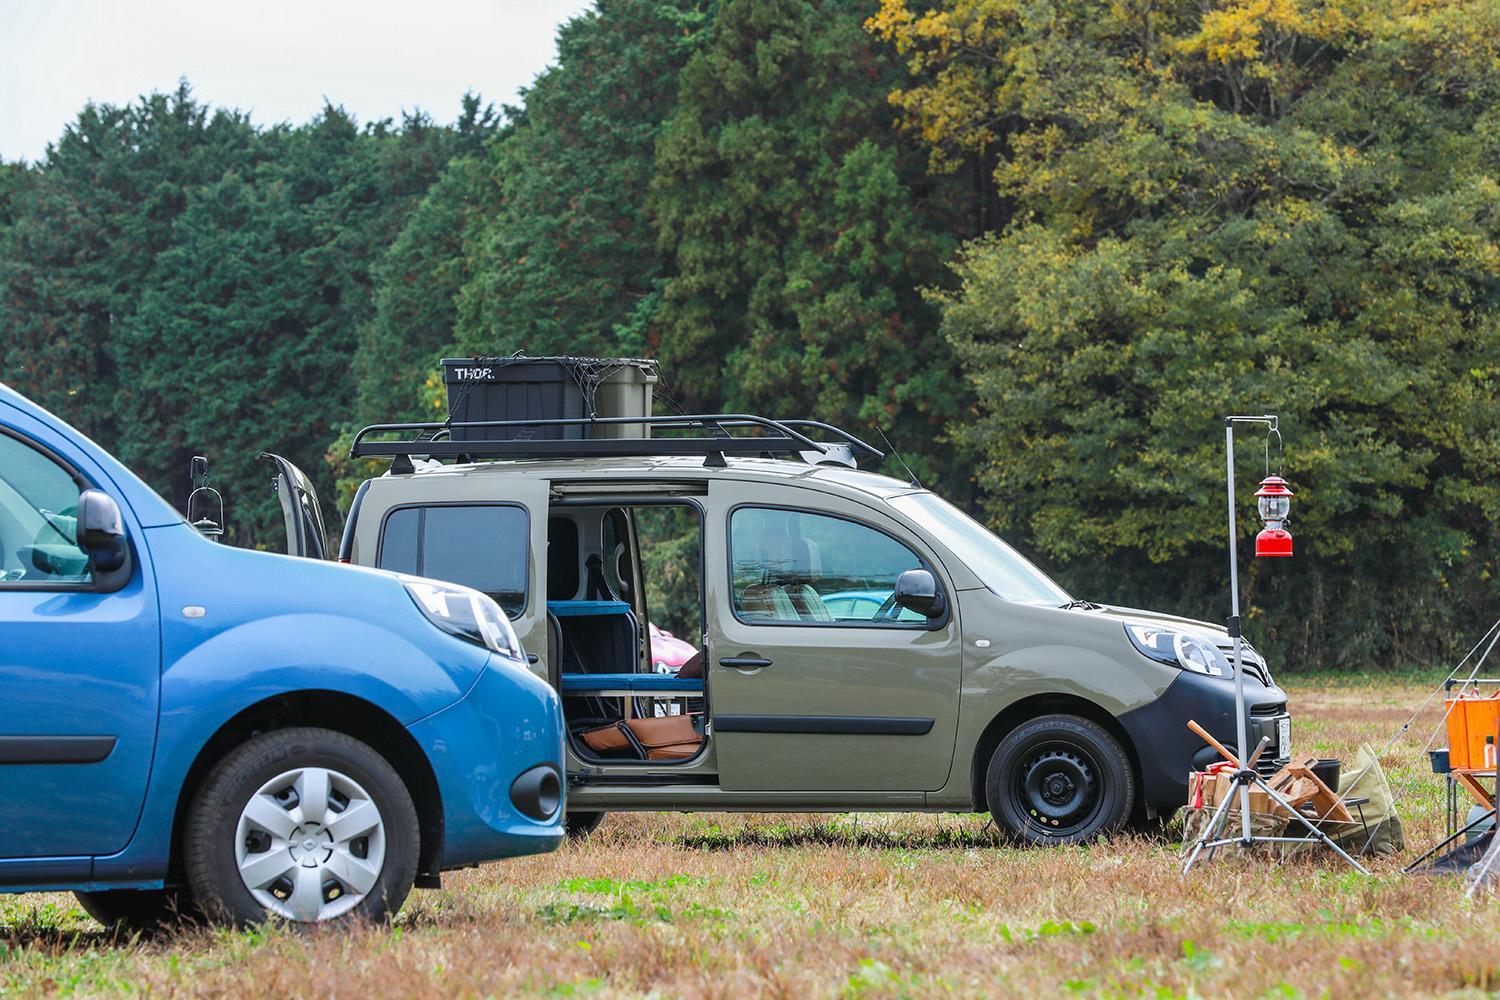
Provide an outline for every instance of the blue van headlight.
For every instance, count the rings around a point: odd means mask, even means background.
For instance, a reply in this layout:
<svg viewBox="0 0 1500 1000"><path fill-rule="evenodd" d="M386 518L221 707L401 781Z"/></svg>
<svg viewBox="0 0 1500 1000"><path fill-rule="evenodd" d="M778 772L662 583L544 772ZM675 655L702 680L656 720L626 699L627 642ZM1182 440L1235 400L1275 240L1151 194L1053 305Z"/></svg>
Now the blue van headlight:
<svg viewBox="0 0 1500 1000"><path fill-rule="evenodd" d="M1214 644L1197 636L1151 626L1126 624L1125 629L1133 645L1144 655L1152 659L1205 675L1220 677L1232 676L1232 670L1226 657Z"/></svg>
<svg viewBox="0 0 1500 1000"><path fill-rule="evenodd" d="M400 579L417 607L430 622L452 635L517 661L525 661L520 644L504 612L492 598L473 589L433 580L402 575Z"/></svg>

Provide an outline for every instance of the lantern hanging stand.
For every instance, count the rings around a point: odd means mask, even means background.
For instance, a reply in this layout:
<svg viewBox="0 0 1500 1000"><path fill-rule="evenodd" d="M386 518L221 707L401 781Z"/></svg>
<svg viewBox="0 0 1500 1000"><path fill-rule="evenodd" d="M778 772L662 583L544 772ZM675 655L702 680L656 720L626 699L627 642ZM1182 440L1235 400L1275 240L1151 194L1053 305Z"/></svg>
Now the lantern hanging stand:
<svg viewBox="0 0 1500 1000"><path fill-rule="evenodd" d="M1252 753L1245 754L1248 733L1245 702L1238 581L1234 448L1234 431L1237 424L1263 425L1267 428L1266 476L1256 494L1258 511L1265 526L1256 538L1256 555L1262 557L1289 557L1292 553L1292 539L1285 526L1293 494L1279 474L1281 443L1277 414L1254 416L1229 416L1224 418L1226 444L1231 612L1226 628L1233 641L1233 662L1236 708L1236 746L1234 756L1208 738L1235 767L1229 794L1225 795L1193 846L1182 871L1185 877L1203 852L1236 844L1246 849L1257 843L1306 843L1308 838L1253 835L1251 821L1251 787L1257 788L1294 819L1299 814L1254 767L1270 740L1264 736ZM1361 874L1370 874L1367 870L1315 825L1304 823L1316 839L1336 853ZM1238 800L1240 836L1221 836L1232 803ZM1278 441L1278 475L1270 474L1269 445L1272 434Z"/></svg>

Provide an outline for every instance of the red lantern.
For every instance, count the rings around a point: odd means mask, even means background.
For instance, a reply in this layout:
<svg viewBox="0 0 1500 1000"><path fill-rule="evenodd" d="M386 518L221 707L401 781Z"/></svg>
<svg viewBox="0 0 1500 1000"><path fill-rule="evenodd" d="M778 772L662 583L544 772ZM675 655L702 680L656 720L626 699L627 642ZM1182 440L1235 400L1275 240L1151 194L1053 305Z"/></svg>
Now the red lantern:
<svg viewBox="0 0 1500 1000"><path fill-rule="evenodd" d="M1256 492L1258 513L1265 526L1257 536L1255 553L1256 557L1290 557L1293 553L1292 535L1283 526L1288 517L1292 493L1285 480L1278 476L1269 476L1260 483L1260 489Z"/></svg>

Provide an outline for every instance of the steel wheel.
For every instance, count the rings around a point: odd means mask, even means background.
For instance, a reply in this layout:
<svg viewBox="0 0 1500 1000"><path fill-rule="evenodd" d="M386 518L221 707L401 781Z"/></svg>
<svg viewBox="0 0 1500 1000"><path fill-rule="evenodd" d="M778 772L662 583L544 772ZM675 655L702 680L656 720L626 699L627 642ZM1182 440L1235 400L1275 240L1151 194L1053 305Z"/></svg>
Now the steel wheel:
<svg viewBox="0 0 1500 1000"><path fill-rule="evenodd" d="M241 879L254 898L270 912L305 923L336 918L357 906L377 883L385 858L385 828L379 809L364 788L345 774L323 767L301 767L283 773L264 783L245 805L236 830L236 859Z"/></svg>
<svg viewBox="0 0 1500 1000"><path fill-rule="evenodd" d="M1096 722L1075 716L1054 713L1025 722L1006 735L995 749L985 776L986 801L998 825L1016 840L1041 846L1083 842L1120 828L1131 813L1135 798L1135 776L1129 757L1114 736Z"/></svg>
<svg viewBox="0 0 1500 1000"><path fill-rule="evenodd" d="M1019 760L1012 769L1011 792L1021 813L1052 837L1067 838L1087 828L1098 811L1101 801L1098 765L1087 752L1075 744L1057 743L1034 749L1027 759Z"/></svg>

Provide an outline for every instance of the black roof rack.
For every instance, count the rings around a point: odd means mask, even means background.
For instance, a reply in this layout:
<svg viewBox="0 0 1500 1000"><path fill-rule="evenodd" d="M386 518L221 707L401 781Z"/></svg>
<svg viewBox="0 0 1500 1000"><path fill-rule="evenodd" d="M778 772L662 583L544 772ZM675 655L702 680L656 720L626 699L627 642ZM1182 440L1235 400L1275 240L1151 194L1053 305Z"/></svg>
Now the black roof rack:
<svg viewBox="0 0 1500 1000"><path fill-rule="evenodd" d="M357 432L350 450L351 457L391 457L393 473L412 472L411 455L467 461L479 458L594 457L635 456L704 456L706 466L724 466L726 455L791 455L811 464L834 463L856 468L859 457L879 462L885 453L842 429L813 420L777 420L753 414L683 414L685 415L391 423L370 425ZM550 428L584 427L605 425L646 425L651 427L711 430L709 436L638 438L536 438L524 432ZM455 441L444 439L452 428L513 429L522 435L503 439ZM371 436L415 432L413 440L369 440ZM831 442L815 440L798 428L833 435L840 440ZM731 434L729 428L759 428L765 433L755 436Z"/></svg>

